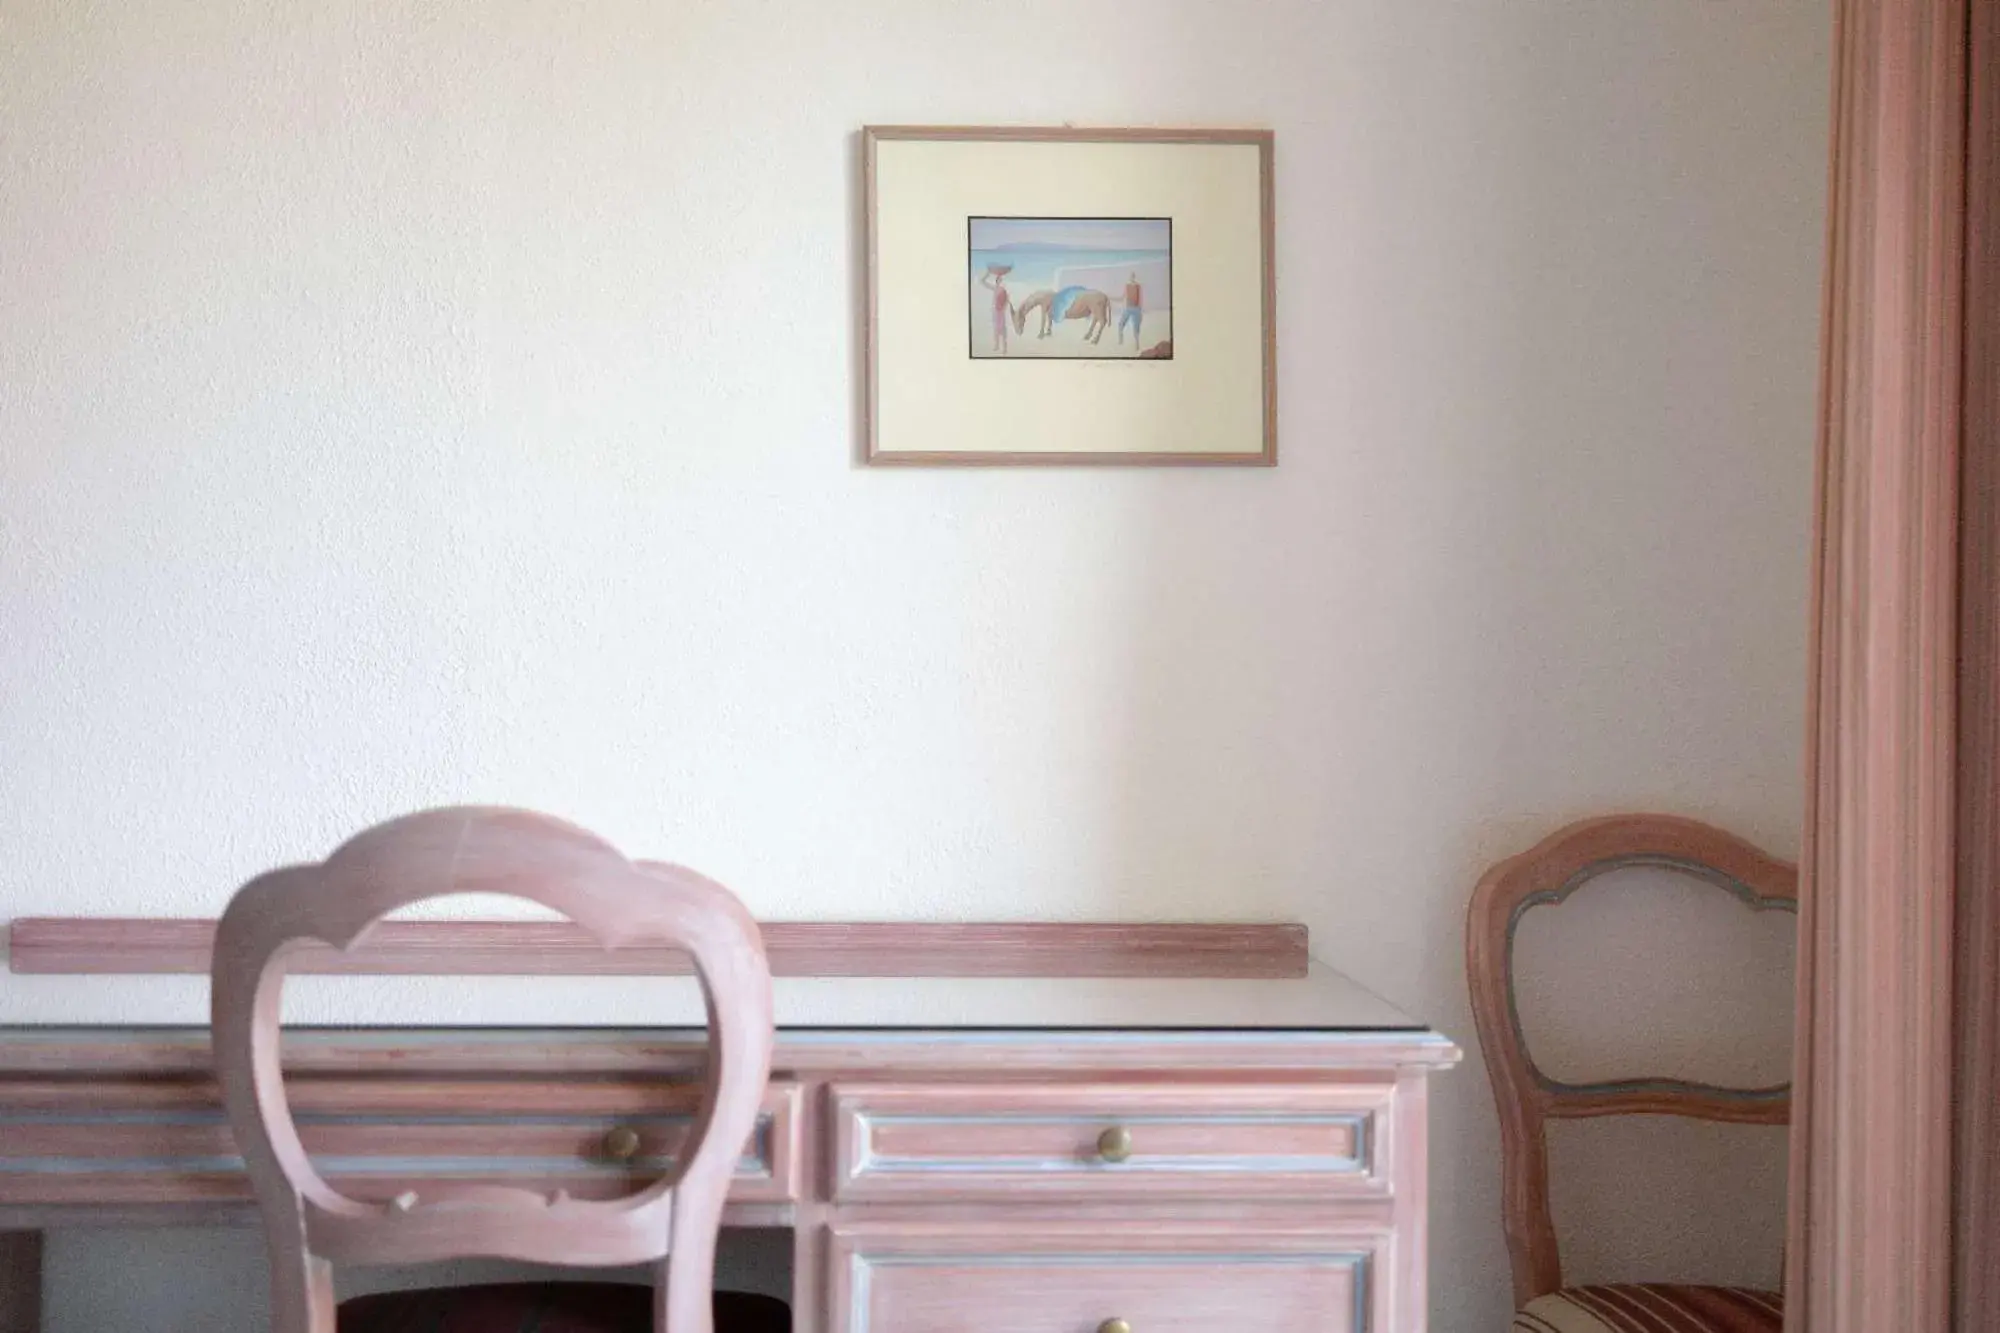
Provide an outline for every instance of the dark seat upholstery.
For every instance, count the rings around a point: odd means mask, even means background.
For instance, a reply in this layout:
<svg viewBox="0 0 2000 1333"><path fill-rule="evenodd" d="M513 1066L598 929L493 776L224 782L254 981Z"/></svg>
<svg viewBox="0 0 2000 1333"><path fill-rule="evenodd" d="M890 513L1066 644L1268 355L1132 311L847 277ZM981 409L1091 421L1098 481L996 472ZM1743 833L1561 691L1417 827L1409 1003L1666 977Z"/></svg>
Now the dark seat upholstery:
<svg viewBox="0 0 2000 1333"><path fill-rule="evenodd" d="M651 1287L605 1282L543 1282L502 1284L379 1293L343 1302L338 1311L338 1333L653 1333ZM715 1333L791 1333L791 1311L783 1300L749 1293L715 1292L713 1305Z"/></svg>

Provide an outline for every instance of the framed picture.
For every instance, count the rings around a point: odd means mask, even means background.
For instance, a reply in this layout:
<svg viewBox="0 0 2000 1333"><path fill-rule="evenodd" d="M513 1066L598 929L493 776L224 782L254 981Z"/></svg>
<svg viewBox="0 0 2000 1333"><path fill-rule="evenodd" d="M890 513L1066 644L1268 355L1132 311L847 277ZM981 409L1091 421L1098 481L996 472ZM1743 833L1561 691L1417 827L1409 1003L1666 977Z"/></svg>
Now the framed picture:
<svg viewBox="0 0 2000 1333"><path fill-rule="evenodd" d="M1272 135L1265 131L1074 130L872 127L863 132L866 262L866 459L873 464L1274 464L1276 460Z"/></svg>

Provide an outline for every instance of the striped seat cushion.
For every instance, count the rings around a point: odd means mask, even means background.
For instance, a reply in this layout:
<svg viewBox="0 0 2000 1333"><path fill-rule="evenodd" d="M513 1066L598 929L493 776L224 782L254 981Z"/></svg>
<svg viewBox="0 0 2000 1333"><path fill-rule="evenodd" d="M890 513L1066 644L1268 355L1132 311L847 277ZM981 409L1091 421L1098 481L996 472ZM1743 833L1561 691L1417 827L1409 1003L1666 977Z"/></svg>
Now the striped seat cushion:
<svg viewBox="0 0 2000 1333"><path fill-rule="evenodd" d="M501 1284L382 1293L342 1302L337 1317L338 1333L653 1333L651 1287L595 1282ZM760 1295L717 1292L713 1304L715 1333L791 1333L790 1309L783 1301Z"/></svg>
<svg viewBox="0 0 2000 1333"><path fill-rule="evenodd" d="M1512 1333L1782 1333L1782 1298L1776 1293L1736 1288L1657 1284L1622 1284L1570 1288L1535 1299L1514 1317Z"/></svg>

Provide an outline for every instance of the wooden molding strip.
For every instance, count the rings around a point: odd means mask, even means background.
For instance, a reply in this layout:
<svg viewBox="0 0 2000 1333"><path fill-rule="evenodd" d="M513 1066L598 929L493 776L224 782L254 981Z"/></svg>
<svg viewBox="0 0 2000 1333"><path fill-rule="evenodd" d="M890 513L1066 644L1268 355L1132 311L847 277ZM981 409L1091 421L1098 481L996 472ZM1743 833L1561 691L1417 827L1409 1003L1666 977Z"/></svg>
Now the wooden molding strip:
<svg viewBox="0 0 2000 1333"><path fill-rule="evenodd" d="M1119 977L1279 979L1303 977L1308 968L1307 929L1293 923L1023 923L769 922L761 928L773 975L800 977ZM378 926L359 947L347 952L314 947L290 959L290 972L363 975L682 975L690 968L680 951L652 948L607 951L569 923L533 921L390 921ZM212 919L18 918L11 923L9 963L14 974L123 975L208 974L215 923Z"/></svg>
<svg viewBox="0 0 2000 1333"><path fill-rule="evenodd" d="M1197 1032L1117 1029L1088 1032L1033 1030L1000 1034L938 1029L779 1029L772 1066L781 1077L846 1076L892 1069L926 1077L994 1073L996 1059L1011 1069L1083 1074L1215 1071L1316 1079L1336 1070L1392 1078L1398 1068L1448 1069L1461 1057L1447 1039L1422 1029L1287 1031L1244 1029ZM708 1060L705 1031L671 1029L395 1028L287 1028L283 1040L283 1064L288 1076L441 1080L542 1078L684 1078L698 1076ZM107 1111L121 1109L114 1097L168 1096L183 1081L213 1079L213 1053L209 1030L203 1027L118 1027L71 1029L0 1026L0 1104L21 1107L30 1089L73 1090L82 1081Z"/></svg>

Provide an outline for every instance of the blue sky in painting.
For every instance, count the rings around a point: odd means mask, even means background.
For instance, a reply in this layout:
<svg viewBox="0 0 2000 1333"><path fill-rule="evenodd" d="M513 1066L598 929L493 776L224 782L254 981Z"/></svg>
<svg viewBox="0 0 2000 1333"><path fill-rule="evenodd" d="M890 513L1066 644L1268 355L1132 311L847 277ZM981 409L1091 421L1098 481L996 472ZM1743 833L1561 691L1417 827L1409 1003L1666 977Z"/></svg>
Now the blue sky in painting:
<svg viewBox="0 0 2000 1333"><path fill-rule="evenodd" d="M1165 251L1169 245L1169 222L1165 219L1061 219L979 218L971 219L970 248L978 252L1029 245L1096 251L1138 252L1143 251Z"/></svg>

